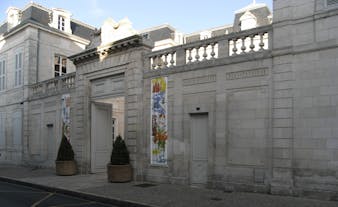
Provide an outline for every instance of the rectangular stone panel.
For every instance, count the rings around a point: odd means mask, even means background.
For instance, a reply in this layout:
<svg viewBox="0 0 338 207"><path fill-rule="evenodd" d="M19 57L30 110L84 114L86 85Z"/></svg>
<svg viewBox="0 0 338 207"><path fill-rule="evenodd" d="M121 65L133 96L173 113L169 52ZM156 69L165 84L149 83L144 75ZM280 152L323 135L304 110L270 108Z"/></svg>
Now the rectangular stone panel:
<svg viewBox="0 0 338 207"><path fill-rule="evenodd" d="M228 147L227 151L228 155L228 164L245 165L249 165L260 166L264 165L266 141L268 129L268 90L264 87L256 87L241 90L229 91L227 107L228 133Z"/></svg>
<svg viewBox="0 0 338 207"><path fill-rule="evenodd" d="M41 152L41 138L40 134L41 130L41 114L39 113L37 114L33 114L31 115L30 128L30 132L29 147L30 153L33 155L39 155Z"/></svg>
<svg viewBox="0 0 338 207"><path fill-rule="evenodd" d="M92 87L91 88L91 96L94 97L99 96L103 96L115 94L119 94L124 93L125 86L124 77L123 75L119 75L117 76L113 76L105 78L94 80L91 83Z"/></svg>

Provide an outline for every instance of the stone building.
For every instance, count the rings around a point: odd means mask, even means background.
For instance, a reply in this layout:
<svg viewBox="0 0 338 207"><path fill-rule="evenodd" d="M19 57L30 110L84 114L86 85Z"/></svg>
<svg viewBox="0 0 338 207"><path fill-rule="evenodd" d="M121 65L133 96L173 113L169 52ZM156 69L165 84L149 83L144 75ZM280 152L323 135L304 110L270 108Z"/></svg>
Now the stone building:
<svg viewBox="0 0 338 207"><path fill-rule="evenodd" d="M53 108L49 111L48 105L57 105L61 102L56 98L53 102L46 103L40 108L32 108L30 103L38 97L31 95L32 91L30 86L37 83L41 84L50 79L72 81L72 75L67 75L75 72L75 67L73 63L67 59L67 56L83 51L90 42L90 35L94 30L94 28L79 21L71 18L71 13L61 9L48 9L39 5L34 3L30 3L25 8L21 9L12 7L8 8L6 21L0 25L0 122L0 163L28 163L36 165L41 165L52 166L54 162L57 145L60 141L58 135L59 125L55 124L52 129L45 124L51 121L57 123L60 119L60 107ZM45 112L43 117L38 113L42 108Z"/></svg>
<svg viewBox="0 0 338 207"><path fill-rule="evenodd" d="M61 94L67 94L71 97L70 110L71 142L75 151L80 173L104 171L110 155L112 138L119 134L123 135L130 151L135 180L174 183L231 190L240 190L313 197L324 199L337 199L338 190L338 72L337 68L338 52L338 3L334 0L274 0L273 23L268 8L255 3L235 13L234 24L189 35L182 36L169 26L165 25L136 34L128 20L118 22L106 21L113 27L96 31L88 48L68 58L77 66L72 81L65 80L66 76L28 85L27 90L28 101L22 105L28 110L23 116L24 142L22 153L27 163L47 165L39 161L43 153L50 153L45 146L38 146L33 143L48 143L44 137L50 138L52 132L56 138L60 133L60 120L55 120L61 107ZM110 42L103 37L106 32L110 32L114 41ZM41 130L35 130L37 126L41 126ZM160 35L164 38L154 39ZM36 152L34 156L29 153Z"/></svg>

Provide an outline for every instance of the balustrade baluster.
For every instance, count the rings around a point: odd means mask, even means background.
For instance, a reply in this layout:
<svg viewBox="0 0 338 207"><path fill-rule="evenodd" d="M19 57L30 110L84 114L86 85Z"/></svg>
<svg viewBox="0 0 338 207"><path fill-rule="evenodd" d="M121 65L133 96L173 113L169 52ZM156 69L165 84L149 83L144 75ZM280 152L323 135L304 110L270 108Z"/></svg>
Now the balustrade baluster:
<svg viewBox="0 0 338 207"><path fill-rule="evenodd" d="M162 55L158 55L160 56L157 56L157 60L158 58L157 63L158 69L161 69L162 68L162 64L163 60L162 59Z"/></svg>
<svg viewBox="0 0 338 207"><path fill-rule="evenodd" d="M167 68L168 66L168 61L167 60L169 53L167 53L163 56L165 57L164 63L164 67Z"/></svg>
<svg viewBox="0 0 338 207"><path fill-rule="evenodd" d="M214 51L216 43L212 43L210 44L211 46L211 52L210 56L211 54L211 59L215 59L215 55L216 55L215 51Z"/></svg>
<svg viewBox="0 0 338 207"><path fill-rule="evenodd" d="M192 63L192 59L193 59L191 55L192 51L193 48L190 48L188 49L189 53L188 60L188 64Z"/></svg>
<svg viewBox="0 0 338 207"><path fill-rule="evenodd" d="M260 33L259 36L260 34L260 40L259 47L260 47L259 51L263 51L264 49L264 44L265 46L264 42L264 38L263 40L264 37L264 33Z"/></svg>
<svg viewBox="0 0 338 207"><path fill-rule="evenodd" d="M242 50L241 54L245 54L246 46L245 45L245 41L246 37L245 36L241 38L242 42L242 45L241 50Z"/></svg>
<svg viewBox="0 0 338 207"><path fill-rule="evenodd" d="M208 44L206 44L202 47L204 48L203 59L203 60L207 60L208 54L207 55L207 50Z"/></svg>
<svg viewBox="0 0 338 207"><path fill-rule="evenodd" d="M233 55L237 55L237 50L238 52L237 45L237 40L235 37L233 40L233 48L232 52L233 50Z"/></svg>
<svg viewBox="0 0 338 207"><path fill-rule="evenodd" d="M151 58L152 64L152 69L155 70L156 68L156 64L155 59L156 61L156 56L155 56Z"/></svg>
<svg viewBox="0 0 338 207"><path fill-rule="evenodd" d="M250 43L251 41L250 48L250 52L254 52L255 45L254 42L255 35L251 35L249 36L250 38Z"/></svg>
<svg viewBox="0 0 338 207"><path fill-rule="evenodd" d="M175 62L174 58L175 52L172 52L171 55L170 66L174 66Z"/></svg>
<svg viewBox="0 0 338 207"><path fill-rule="evenodd" d="M199 52L200 46L198 46L194 49L196 49L196 55L195 56L196 62L199 62L199 58L200 58Z"/></svg>

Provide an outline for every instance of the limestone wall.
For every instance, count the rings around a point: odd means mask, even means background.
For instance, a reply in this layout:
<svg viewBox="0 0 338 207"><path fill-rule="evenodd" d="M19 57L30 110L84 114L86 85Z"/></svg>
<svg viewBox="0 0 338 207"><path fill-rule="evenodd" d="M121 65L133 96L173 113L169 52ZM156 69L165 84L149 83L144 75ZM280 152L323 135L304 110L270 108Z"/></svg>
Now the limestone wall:
<svg viewBox="0 0 338 207"><path fill-rule="evenodd" d="M46 158L48 151L42 137L43 128L33 129L39 125L46 126L42 115L35 116L36 123L33 127L30 118L30 104L28 100L36 97L30 97L31 92L29 86L39 81L50 79L54 77L54 55L57 54L67 56L82 51L88 42L86 40L80 39L74 36L68 37L60 35L36 26L26 26L19 31L4 38L0 42L0 58L5 60L6 68L6 88L0 94L1 133L0 139L2 144L0 148L2 153L0 160L6 162L22 163L21 158L35 165L42 165L53 166L50 161L46 163L46 160L55 158ZM22 85L15 87L15 56L18 52L22 52ZM75 72L75 67L72 62L68 60L67 65L68 72ZM38 152L34 153L30 152L31 148L41 148ZM39 147L34 145L29 146L29 140L38 143ZM35 114L43 114L42 110ZM41 105L46 100L41 100ZM38 109L44 110L43 107Z"/></svg>
<svg viewBox="0 0 338 207"><path fill-rule="evenodd" d="M278 117L274 117L273 129L274 151L274 158L279 164L274 166L273 171L274 180L272 184L272 192L311 196L323 199L333 199L337 192L338 177L337 158L336 154L338 137L337 130L337 116L336 111L338 103L336 99L337 93L337 75L336 71L337 63L337 12L336 7L326 5L326 1L322 0L302 1L282 1L276 0L274 4L274 49L273 70L274 94L275 98L273 110L280 113Z"/></svg>
<svg viewBox="0 0 338 207"><path fill-rule="evenodd" d="M39 63L38 80L43 81L54 77L54 56L59 55L67 57L82 51L85 49L86 44L83 43L85 42L75 41L72 39L61 37L55 34L48 32L40 31L39 38ZM68 58L67 63L67 73L75 72L75 66Z"/></svg>
<svg viewBox="0 0 338 207"><path fill-rule="evenodd" d="M156 76L147 75L144 84L144 103L146 120L143 125L146 132L143 146L143 167L145 167L144 176L147 180L185 184L190 184L192 171L191 164L191 152L192 148L190 127L192 114L207 113L209 117L209 126L210 136L206 137L208 144L208 186L220 188L226 187L239 189L246 185L255 190L266 191L268 185L271 180L271 125L271 116L270 105L272 100L271 91L271 75L272 59L268 56L248 60L244 57L234 60L215 66L208 64L196 68L187 65L174 72L162 71L161 76L168 76L168 166L149 166L150 141L150 80ZM190 72L185 72L185 68L190 68Z"/></svg>
<svg viewBox="0 0 338 207"><path fill-rule="evenodd" d="M20 34L16 34L6 39L2 39L0 42L0 55L5 61L6 75L5 90L0 91L0 143L0 149L1 153L0 160L1 163L13 163L20 164L22 160L22 153L23 147L22 142L24 134L24 109L25 101L28 95L27 92L27 87L29 78L29 69L31 64L30 59L31 57L29 53L31 46L35 44L30 39L31 35L31 31L28 27ZM18 86L15 86L15 56L18 52L22 52L22 85Z"/></svg>
<svg viewBox="0 0 338 207"><path fill-rule="evenodd" d="M46 167L54 167L58 148L61 140L61 95L63 94L58 94L53 96L45 97L30 101L27 106L26 112L28 125L27 128L27 134L24 140L24 162L31 165L35 166ZM73 111L71 108L71 114Z"/></svg>

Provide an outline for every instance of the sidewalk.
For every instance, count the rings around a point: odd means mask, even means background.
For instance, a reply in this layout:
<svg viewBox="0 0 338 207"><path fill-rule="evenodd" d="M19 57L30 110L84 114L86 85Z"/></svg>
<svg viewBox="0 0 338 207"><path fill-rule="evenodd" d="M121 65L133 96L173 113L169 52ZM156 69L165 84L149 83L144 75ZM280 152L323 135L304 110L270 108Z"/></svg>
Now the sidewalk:
<svg viewBox="0 0 338 207"><path fill-rule="evenodd" d="M218 207L292 207L338 207L338 202L328 201L323 201L300 198L280 196L274 196L265 194L247 193L234 192L228 193L222 191L206 189L193 188L185 186L170 184L146 183L154 185L143 185L143 187L136 186L143 183L132 182L128 183L107 183L106 173L100 174L94 174L70 176L56 176L53 169L34 169L26 167L10 166L0 166L0 177L21 181L34 184L43 185L48 187L73 191L111 199L121 201L144 204L151 206L176 207L209 207L213 206Z"/></svg>

